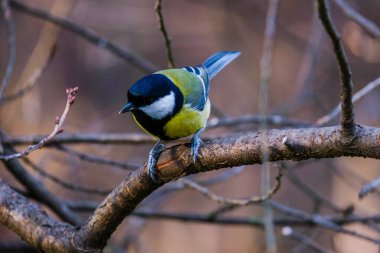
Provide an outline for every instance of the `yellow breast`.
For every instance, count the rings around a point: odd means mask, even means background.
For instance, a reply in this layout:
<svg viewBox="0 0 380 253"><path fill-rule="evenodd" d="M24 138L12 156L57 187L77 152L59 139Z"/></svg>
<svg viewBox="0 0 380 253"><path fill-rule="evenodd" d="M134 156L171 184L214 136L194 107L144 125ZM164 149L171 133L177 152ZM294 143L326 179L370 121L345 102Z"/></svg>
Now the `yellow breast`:
<svg viewBox="0 0 380 253"><path fill-rule="evenodd" d="M175 139L185 137L194 134L197 130L206 126L206 123L210 113L210 104L209 100L208 100L203 111L198 111L186 106L183 107L180 112L179 112L164 126L164 130L167 136L171 138L171 139Z"/></svg>

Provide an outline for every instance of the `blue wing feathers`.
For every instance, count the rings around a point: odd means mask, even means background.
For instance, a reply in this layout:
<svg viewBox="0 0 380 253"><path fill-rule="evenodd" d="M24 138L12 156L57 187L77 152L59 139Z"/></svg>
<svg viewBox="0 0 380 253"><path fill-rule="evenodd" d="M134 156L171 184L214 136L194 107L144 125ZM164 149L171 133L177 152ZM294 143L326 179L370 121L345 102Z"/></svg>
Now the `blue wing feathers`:
<svg viewBox="0 0 380 253"><path fill-rule="evenodd" d="M205 61L202 65L206 70L208 75L209 79L211 79L228 64L240 55L240 51L221 51L219 52L214 54Z"/></svg>
<svg viewBox="0 0 380 253"><path fill-rule="evenodd" d="M209 94L209 80L212 78L227 65L241 54L237 51L221 51L209 57L202 65L195 66L193 67L189 66L182 68L191 73L192 73L200 79L202 88L193 94L189 94L187 98L191 103L192 107L201 111L203 110L208 98Z"/></svg>

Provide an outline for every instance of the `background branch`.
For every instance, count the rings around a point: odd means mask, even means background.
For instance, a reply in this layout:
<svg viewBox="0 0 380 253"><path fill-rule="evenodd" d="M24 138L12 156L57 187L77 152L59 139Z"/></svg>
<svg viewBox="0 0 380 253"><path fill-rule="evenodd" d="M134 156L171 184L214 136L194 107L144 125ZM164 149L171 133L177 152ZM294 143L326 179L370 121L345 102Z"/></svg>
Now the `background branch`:
<svg viewBox="0 0 380 253"><path fill-rule="evenodd" d="M104 48L121 58L129 62L143 71L148 73L155 72L158 68L150 62L138 54L133 51L129 49L119 47L105 38L98 35L92 31L87 28L81 26L72 21L65 18L55 16L45 11L29 6L18 0L10 0L11 7L17 10L22 11L30 15L52 22L57 25L61 26L65 29L83 38L89 42L101 48Z"/></svg>
<svg viewBox="0 0 380 253"><path fill-rule="evenodd" d="M5 25L7 34L8 58L8 61L5 73L2 79L0 86L0 101L2 100L4 93L7 88L9 84L10 80L14 67L16 59L16 38L15 27L12 13L9 7L9 0L2 0L1 3L1 11L3 15L5 21Z"/></svg>
<svg viewBox="0 0 380 253"><path fill-rule="evenodd" d="M173 57L172 52L171 44L171 40L168 34L166 29L164 20L164 16L162 12L162 0L156 0L155 8L155 12L156 11L159 24L159 28L164 38L166 51L167 52L168 62L168 67L170 68L174 68L175 66Z"/></svg>

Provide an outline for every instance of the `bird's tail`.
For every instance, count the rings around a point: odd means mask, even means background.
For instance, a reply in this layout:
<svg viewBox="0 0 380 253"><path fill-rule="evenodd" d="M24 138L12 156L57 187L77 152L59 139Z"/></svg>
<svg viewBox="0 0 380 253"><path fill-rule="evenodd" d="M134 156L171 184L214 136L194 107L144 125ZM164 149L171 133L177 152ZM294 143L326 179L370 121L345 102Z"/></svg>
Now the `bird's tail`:
<svg viewBox="0 0 380 253"><path fill-rule="evenodd" d="M228 64L240 55L240 51L221 51L219 52L214 54L205 61L202 65L207 71L207 72L209 79L211 79Z"/></svg>

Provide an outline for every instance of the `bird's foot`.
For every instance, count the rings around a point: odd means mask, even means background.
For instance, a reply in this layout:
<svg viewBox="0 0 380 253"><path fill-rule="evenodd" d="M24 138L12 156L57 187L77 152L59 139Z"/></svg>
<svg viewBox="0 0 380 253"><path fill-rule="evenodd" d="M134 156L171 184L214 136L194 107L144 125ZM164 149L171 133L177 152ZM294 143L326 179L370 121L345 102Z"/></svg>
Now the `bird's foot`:
<svg viewBox="0 0 380 253"><path fill-rule="evenodd" d="M191 152L193 160L193 162L196 162L198 158L198 154L200 147L202 143L202 141L200 137L199 137L202 132L203 132L204 128L199 128L192 138L191 143Z"/></svg>
<svg viewBox="0 0 380 253"><path fill-rule="evenodd" d="M155 166L160 155L165 148L165 145L160 143L160 140L158 140L150 151L149 154L147 165L148 169L148 173L150 177L151 177L153 181L157 182L157 174L155 170Z"/></svg>

